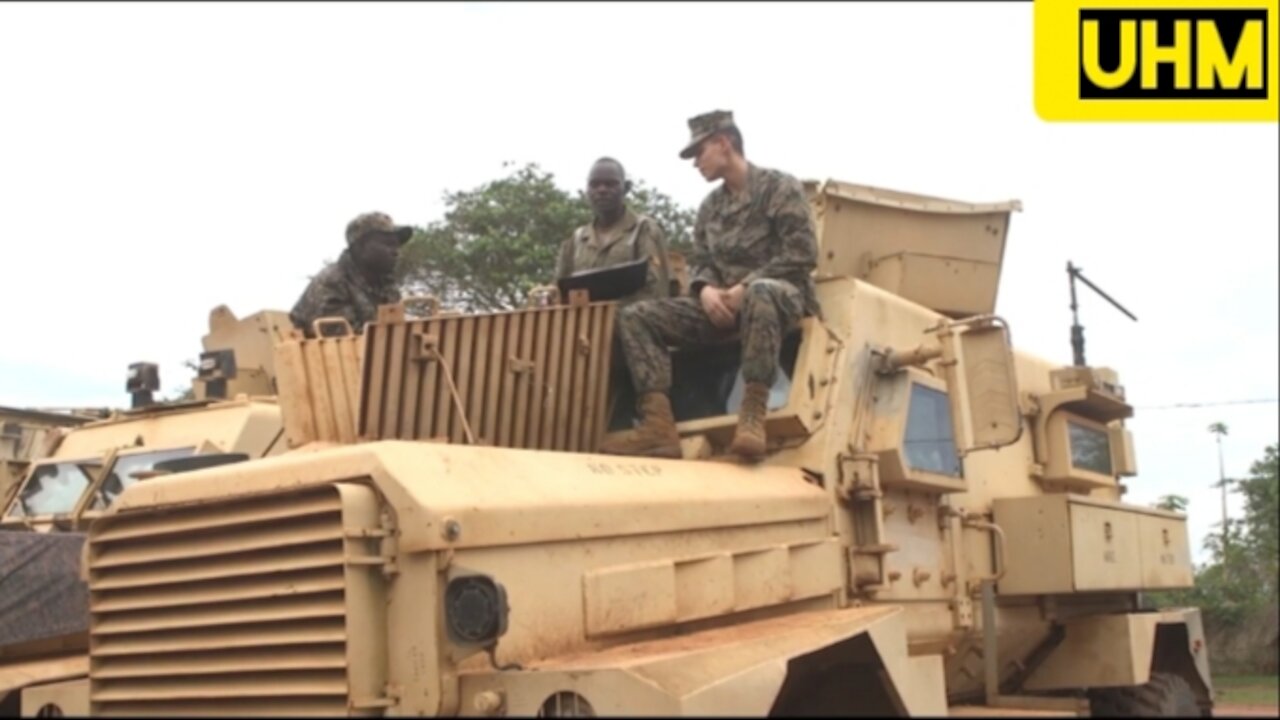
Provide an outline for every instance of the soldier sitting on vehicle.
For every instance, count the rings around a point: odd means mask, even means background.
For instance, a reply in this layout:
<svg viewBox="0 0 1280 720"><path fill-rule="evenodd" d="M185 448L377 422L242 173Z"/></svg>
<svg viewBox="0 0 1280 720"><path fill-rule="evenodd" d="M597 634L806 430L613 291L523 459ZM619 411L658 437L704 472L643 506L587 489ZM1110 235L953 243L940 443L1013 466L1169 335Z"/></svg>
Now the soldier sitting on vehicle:
<svg viewBox="0 0 1280 720"><path fill-rule="evenodd" d="M576 273L619 265L647 258L649 262L645 283L642 289L619 300L624 304L643 299L668 298L670 273L663 230L653 218L633 211L626 206L625 199L631 188L623 167L617 160L605 157L596 161L589 172L587 195L593 211L592 222L577 228L572 236L562 243L556 269L556 278L566 278Z"/></svg>
<svg viewBox="0 0 1280 720"><path fill-rule="evenodd" d="M325 317L341 317L346 319L356 333L362 332L364 325L375 319L378 305L394 303L400 301L400 292L394 281L393 273L400 249L414 233L411 227L395 225L387 214L377 212L363 214L352 220L346 228L347 247L336 262L325 268L313 278L291 311L290 320L309 336L313 336L312 321ZM325 336L336 334L337 328L323 328Z"/></svg>
<svg viewBox="0 0 1280 720"><path fill-rule="evenodd" d="M789 174L752 165L744 158L742 137L729 111L715 111L688 120L692 138L679 156L691 159L707 181L725 181L704 199L695 221L693 270L689 297L640 301L620 311L617 329L639 401L642 422L635 431L613 435L601 445L603 453L680 458L681 448L670 401L671 361L668 348L693 348L742 341L741 368L745 390L730 451L746 459L758 459L767 451L764 421L770 386L774 379L784 336L797 327L802 317L819 313L812 273L817 263L817 243L807 200L801 183Z"/></svg>

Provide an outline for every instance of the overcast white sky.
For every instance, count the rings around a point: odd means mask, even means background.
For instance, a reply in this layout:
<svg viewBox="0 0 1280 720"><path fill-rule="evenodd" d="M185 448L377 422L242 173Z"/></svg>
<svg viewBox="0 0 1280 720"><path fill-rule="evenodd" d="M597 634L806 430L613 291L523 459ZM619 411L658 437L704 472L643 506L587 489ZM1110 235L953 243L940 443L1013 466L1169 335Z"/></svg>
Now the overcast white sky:
<svg viewBox="0 0 1280 720"><path fill-rule="evenodd" d="M975 202L1021 199L1026 209L1012 219L997 310L1010 322L1017 346L1069 365L1068 258L1139 317L1135 324L1083 289L1080 301L1089 362L1116 368L1139 412L1132 422L1140 471L1126 500L1146 503L1166 493L1188 494L1194 544L1218 518L1216 449L1206 426L1226 421L1226 473L1238 476L1279 436L1276 403L1158 410L1147 406L1278 397L1277 134L1276 124L1067 124L1042 122L1033 109L1032 3L984 4L361 4L0 4L0 310L0 405L122 405L125 368L133 360L159 361L166 391L189 382L181 361L197 357L210 308L224 302L241 316L266 308L288 310L322 261L339 254L346 222L361 211L383 210L402 223L424 224L441 216L443 191L469 188L503 174L502 161L539 162L567 189L582 186L590 161L604 153L621 159L631 173L693 207L710 188L678 155L689 116L720 107L735 111L752 161L808 178L831 178Z"/></svg>

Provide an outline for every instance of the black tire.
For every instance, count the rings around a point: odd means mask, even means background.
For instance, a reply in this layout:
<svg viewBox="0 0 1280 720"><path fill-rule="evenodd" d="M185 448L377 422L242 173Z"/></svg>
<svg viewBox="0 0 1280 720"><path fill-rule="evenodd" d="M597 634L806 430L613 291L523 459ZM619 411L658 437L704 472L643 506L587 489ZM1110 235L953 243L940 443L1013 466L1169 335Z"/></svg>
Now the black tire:
<svg viewBox="0 0 1280 720"><path fill-rule="evenodd" d="M1098 689L1089 692L1091 714L1095 717L1199 717L1202 713L1190 684L1180 675L1162 672L1153 672L1148 683L1138 686Z"/></svg>

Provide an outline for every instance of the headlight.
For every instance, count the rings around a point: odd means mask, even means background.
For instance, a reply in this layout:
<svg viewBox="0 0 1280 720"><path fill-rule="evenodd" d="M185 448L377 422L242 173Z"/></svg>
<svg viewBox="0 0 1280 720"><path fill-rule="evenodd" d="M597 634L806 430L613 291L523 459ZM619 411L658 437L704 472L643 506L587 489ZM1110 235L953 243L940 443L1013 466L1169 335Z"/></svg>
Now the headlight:
<svg viewBox="0 0 1280 720"><path fill-rule="evenodd" d="M445 594L445 616L447 630L452 641L459 644L488 646L496 642L498 638L506 632L509 609L504 588L491 578L484 575L456 577L448 583Z"/></svg>

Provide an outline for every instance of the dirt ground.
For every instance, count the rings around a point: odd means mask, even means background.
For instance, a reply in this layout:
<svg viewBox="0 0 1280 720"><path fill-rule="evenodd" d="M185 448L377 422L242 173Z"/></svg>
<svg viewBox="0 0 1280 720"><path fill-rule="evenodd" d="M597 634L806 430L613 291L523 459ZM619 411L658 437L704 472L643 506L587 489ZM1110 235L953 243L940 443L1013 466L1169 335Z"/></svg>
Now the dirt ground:
<svg viewBox="0 0 1280 720"><path fill-rule="evenodd" d="M958 706L950 708L950 717L999 717L1003 716L1018 717L1045 716L1043 717L1057 716L1070 717L1071 713L1062 712L1030 711L1023 709L1015 709L984 707L969 707ZM1219 703L1214 707L1214 717L1276 718L1280 716L1280 707L1275 705L1259 704Z"/></svg>
<svg viewBox="0 0 1280 720"><path fill-rule="evenodd" d="M1275 705L1253 704L1231 704L1217 703L1214 708L1214 716L1223 717L1280 717L1280 707Z"/></svg>

